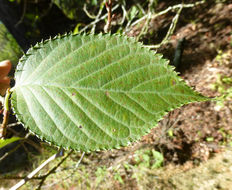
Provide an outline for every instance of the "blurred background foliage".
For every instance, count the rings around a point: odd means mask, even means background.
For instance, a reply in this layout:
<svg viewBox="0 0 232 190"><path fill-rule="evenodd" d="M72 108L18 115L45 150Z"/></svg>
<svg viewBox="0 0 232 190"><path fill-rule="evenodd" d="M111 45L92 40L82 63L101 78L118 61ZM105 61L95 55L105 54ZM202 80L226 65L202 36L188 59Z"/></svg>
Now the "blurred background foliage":
<svg viewBox="0 0 232 190"><path fill-rule="evenodd" d="M11 60L12 63L14 67L16 66L19 58L22 54L22 51L18 44L14 38L9 32L6 27L5 27L3 23L0 22L0 57L0 61L7 60Z"/></svg>
<svg viewBox="0 0 232 190"><path fill-rule="evenodd" d="M72 19L76 19L77 20L79 13L82 9L84 5L93 6L95 7L99 4L97 3L101 3L101 1L93 0L89 1L85 1L81 0L80 1L76 0L52 0L52 2L58 6L68 18Z"/></svg>
<svg viewBox="0 0 232 190"><path fill-rule="evenodd" d="M107 12L105 5L106 0L0 0L3 1L8 1L10 5L18 8L19 13L18 20L14 27L16 28L20 26L24 28L26 32L25 37L28 41L29 46L43 39L47 39L48 37L57 35L58 33L63 34L66 32L74 31L76 33L103 32L104 26L107 20ZM149 12L154 13L158 0L135 0L131 1L119 0L114 0L112 7L113 12L112 25L112 33L126 33L133 26L133 22L147 14L149 7L153 7Z"/></svg>

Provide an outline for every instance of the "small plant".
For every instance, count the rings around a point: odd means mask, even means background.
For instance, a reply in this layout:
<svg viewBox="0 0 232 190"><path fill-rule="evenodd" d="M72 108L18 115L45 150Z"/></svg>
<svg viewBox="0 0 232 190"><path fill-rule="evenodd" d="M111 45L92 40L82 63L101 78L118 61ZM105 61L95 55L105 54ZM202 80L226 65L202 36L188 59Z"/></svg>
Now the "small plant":
<svg viewBox="0 0 232 190"><path fill-rule="evenodd" d="M144 167L153 169L158 168L162 166L164 160L163 156L160 152L153 150L147 149L143 150L143 149L135 152L134 161L135 159L135 165L137 165L139 167Z"/></svg>
<svg viewBox="0 0 232 190"><path fill-rule="evenodd" d="M216 109L219 110L224 107L224 105L225 101L230 100L231 100L232 96L232 89L231 85L232 83L232 79L231 77L223 76L220 74L218 74L217 77L217 79L215 83L211 85L211 88L216 91L217 91L221 94L221 98L219 99L218 100L216 104Z"/></svg>
<svg viewBox="0 0 232 190"><path fill-rule="evenodd" d="M95 180L96 188L104 179L105 181L106 175L107 177L107 172L106 167L98 167L96 173L95 171L96 178L96 182Z"/></svg>
<svg viewBox="0 0 232 190"><path fill-rule="evenodd" d="M124 184L124 182L121 175L119 171L115 170L114 173L114 179L120 183L120 184Z"/></svg>

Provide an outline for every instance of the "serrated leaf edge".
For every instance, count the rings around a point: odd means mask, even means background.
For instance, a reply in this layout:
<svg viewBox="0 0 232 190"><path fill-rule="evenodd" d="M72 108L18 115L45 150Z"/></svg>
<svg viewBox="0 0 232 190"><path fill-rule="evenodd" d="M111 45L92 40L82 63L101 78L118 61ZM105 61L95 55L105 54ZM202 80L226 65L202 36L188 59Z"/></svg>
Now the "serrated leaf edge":
<svg viewBox="0 0 232 190"><path fill-rule="evenodd" d="M32 55L32 54L28 53L33 50L37 50L43 48L43 45L52 41L60 39L71 36L87 36L85 35L92 36L98 36L99 38L103 36L111 36L122 37L132 43L138 45L143 49L155 56L159 57L159 61L162 57L165 61L164 65L167 69L167 67L171 68L169 69L176 74L179 81L186 83L182 78L178 76L180 74L179 73L175 71L175 67L171 65L168 64L170 60L163 58L163 55L157 53L149 48L144 46L141 42L137 42L135 38L130 38L132 37L125 36L118 34L102 34L102 33L95 35L97 34L81 34L83 35L77 34L73 34L71 31L70 33L66 33L63 35L59 34L52 38L50 36L50 38L46 40L42 40L34 46L29 49L20 59L19 61L22 65L24 61L28 59L28 57ZM13 105L12 109L14 114L19 122L34 135L38 137L40 139L48 143L49 144L54 146L58 148L62 147L66 150L68 150L72 149L76 151L81 151L85 152L98 151L114 149L119 149L123 147L127 146L134 142L138 141L141 137L150 133L151 129L155 127L156 126L154 126L143 131L140 137L136 137L133 141L129 141L128 140L127 145L115 145L108 149L109 148L103 148L97 147L94 149L86 149L84 150L76 149L70 146L61 146L56 143L56 142L47 140L42 136L40 136L36 134L32 131L30 130L29 126L28 126L22 122L18 116L19 113L15 110ZM157 123L161 120L170 112L183 106L184 105L195 102L200 102L198 101L191 101L193 102L182 103L177 106L178 107L168 109L168 110L162 112L162 117L161 115L159 119L157 119ZM199 95L203 97L200 93L194 90L193 87L189 86L196 94L197 95ZM210 98L209 98L205 97L205 99L200 101L207 101L212 99ZM16 73L18 71L17 69L19 65L18 65L16 69ZM14 90L14 86L11 90L13 92ZM11 101L12 105L15 103Z"/></svg>

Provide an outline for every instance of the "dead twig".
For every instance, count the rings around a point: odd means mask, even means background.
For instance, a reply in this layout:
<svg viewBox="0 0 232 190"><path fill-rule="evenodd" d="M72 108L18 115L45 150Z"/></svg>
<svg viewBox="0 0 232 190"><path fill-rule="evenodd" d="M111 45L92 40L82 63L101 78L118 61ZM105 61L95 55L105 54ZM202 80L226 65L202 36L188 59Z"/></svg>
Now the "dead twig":
<svg viewBox="0 0 232 190"><path fill-rule="evenodd" d="M87 9L87 7L86 2L83 7L83 10L87 16L91 19L96 19L97 16L93 15L90 13L89 12Z"/></svg>
<svg viewBox="0 0 232 190"><path fill-rule="evenodd" d="M8 152L7 152L0 158L0 162L6 158L8 156L14 152L19 148L21 147L21 144L18 144L17 146L12 149Z"/></svg>
<svg viewBox="0 0 232 190"><path fill-rule="evenodd" d="M37 190L41 189L42 186L44 182L50 174L54 173L59 166L73 153L73 150L71 150L60 162L49 171L48 170L47 174L43 175L43 177L40 183L38 184L40 185L36 188Z"/></svg>
<svg viewBox="0 0 232 190"><path fill-rule="evenodd" d="M100 17L101 18L96 19L92 22L84 27L84 28L80 30L80 34L81 33L85 31L89 28L95 25L102 20L105 20L103 19L107 18L108 14L106 14ZM118 4L116 5L112 8L112 12L117 9L120 5Z"/></svg>
<svg viewBox="0 0 232 190"><path fill-rule="evenodd" d="M50 184L48 185L51 186L52 186L60 182L61 181L65 180L71 176L73 175L73 174L79 166L79 165L81 162L85 154L85 152L83 152L80 158L74 167L75 168L69 168L73 170L73 171L69 176L59 180L60 181ZM11 180L20 179L24 179L28 177L29 176L2 176L4 177L0 177L0 180ZM48 174L44 174L46 175L34 176L29 179L34 180L40 180L46 177L47 175ZM56 165L56 169L58 168ZM68 155L67 156L68 158Z"/></svg>
<svg viewBox="0 0 232 190"><path fill-rule="evenodd" d="M100 17L102 13L106 0L104 0L101 4L98 12L96 18L95 16L95 20L98 20ZM91 32L93 35L95 33L96 25L95 23L92 27Z"/></svg>
<svg viewBox="0 0 232 190"><path fill-rule="evenodd" d="M57 157L64 156L60 154L64 151L63 150L62 148L60 151L52 156L44 162L38 167L22 180L11 188L9 189L12 190L16 190L23 186L24 184L30 180L41 170L52 161L56 159ZM42 177L41 178L42 180L40 184L42 185L42 184L51 173L55 172L55 171L68 157L72 154L73 150L72 150L54 167L46 174Z"/></svg>
<svg viewBox="0 0 232 190"><path fill-rule="evenodd" d="M62 181L64 181L73 176L73 174L78 170L76 169L80 166L79 165L83 159L83 158L85 154L85 152L83 152L80 158L77 163L74 167L73 169L72 167L72 170L70 174L70 175L55 182L51 184L45 186L45 188L51 187L56 184L57 184Z"/></svg>
<svg viewBox="0 0 232 190"><path fill-rule="evenodd" d="M105 33L106 33L110 32L111 28L112 16L112 0L109 0L109 1L105 3L106 9L108 13L108 17L107 22L104 28Z"/></svg>
<svg viewBox="0 0 232 190"><path fill-rule="evenodd" d="M139 39L140 39L142 35L146 34L148 30L150 21L151 21L152 10L152 6L154 2L154 0L150 0L149 2L148 9L148 16L145 23L142 28L142 29L139 34L136 38L137 41L139 41Z"/></svg>
<svg viewBox="0 0 232 190"><path fill-rule="evenodd" d="M3 114L3 121L1 127L1 129L0 134L1 132L0 137L1 138L5 138L6 136L6 128L8 123L9 117L9 111L4 109Z"/></svg>
<svg viewBox="0 0 232 190"><path fill-rule="evenodd" d="M20 25L22 23L25 16L26 11L27 7L27 0L24 0L23 11L23 12L20 19L15 25L15 27L19 27L17 26Z"/></svg>
<svg viewBox="0 0 232 190"><path fill-rule="evenodd" d="M205 2L205 0L201 0L203 1L199 1L195 3L185 4L180 4L172 6L171 6L164 10L159 12L160 13L156 13L151 16L151 19L154 19L169 12L170 11L174 11L180 9L181 7L184 8L191 8L201 4L204 4ZM131 24L131 28L132 27L136 25L149 17L149 14L147 14L145 15Z"/></svg>
<svg viewBox="0 0 232 190"><path fill-rule="evenodd" d="M3 120L0 130L0 138L5 138L6 134L6 130L8 123L10 111L10 104L9 99L12 92L11 93L10 88L8 88L6 94L4 102L3 118Z"/></svg>
<svg viewBox="0 0 232 190"><path fill-rule="evenodd" d="M21 124L21 122L16 122L14 123L8 124L7 127L12 127L17 126Z"/></svg>
<svg viewBox="0 0 232 190"><path fill-rule="evenodd" d="M153 49L157 49L159 48L163 45L169 42L169 40L170 36L174 33L177 23L179 19L180 14L183 8L183 6L181 7L180 8L176 14L173 18L168 31L166 35L160 44L155 45L145 46Z"/></svg>
<svg viewBox="0 0 232 190"><path fill-rule="evenodd" d="M23 179L27 177L28 176L2 176L4 177L0 177L0 180L12 180ZM43 176L39 176L37 177L32 177L31 180L41 180Z"/></svg>

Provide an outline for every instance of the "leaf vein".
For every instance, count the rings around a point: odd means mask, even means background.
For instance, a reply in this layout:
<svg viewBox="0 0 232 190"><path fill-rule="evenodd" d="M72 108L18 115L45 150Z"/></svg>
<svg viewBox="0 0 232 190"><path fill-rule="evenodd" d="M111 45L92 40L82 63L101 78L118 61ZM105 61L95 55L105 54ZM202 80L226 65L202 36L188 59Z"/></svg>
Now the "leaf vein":
<svg viewBox="0 0 232 190"><path fill-rule="evenodd" d="M79 105L78 104L75 100L74 102L73 99L70 98L80 110L85 114L88 119L89 117L89 121L90 119L96 126L97 127L108 136L114 139L116 139L114 137L109 134L100 127L101 126L97 124L95 120L94 120L85 112L83 108ZM68 95L62 88L61 90L68 96Z"/></svg>
<svg viewBox="0 0 232 190"><path fill-rule="evenodd" d="M47 112L46 108L43 107L44 103L41 103L41 102L35 93L31 90L30 89L29 87L28 89L34 96L37 101L40 105L41 107L48 116L52 122L56 127L57 130L62 134L61 138L65 140L69 140L74 143L76 143L76 142L72 140L74 139L70 139L59 127L52 118L52 116L48 113L50 112ZM62 142L62 140L59 141ZM51 98L50 95L49 97Z"/></svg>
<svg viewBox="0 0 232 190"><path fill-rule="evenodd" d="M129 129L129 127L125 124L123 123L119 120L115 118L113 117L115 116L112 116L104 111L105 110L101 110L103 109L101 108L92 102L93 101L88 98L82 95L80 91L79 90L79 94L86 100L101 112L105 115L109 117L117 123L118 123Z"/></svg>

